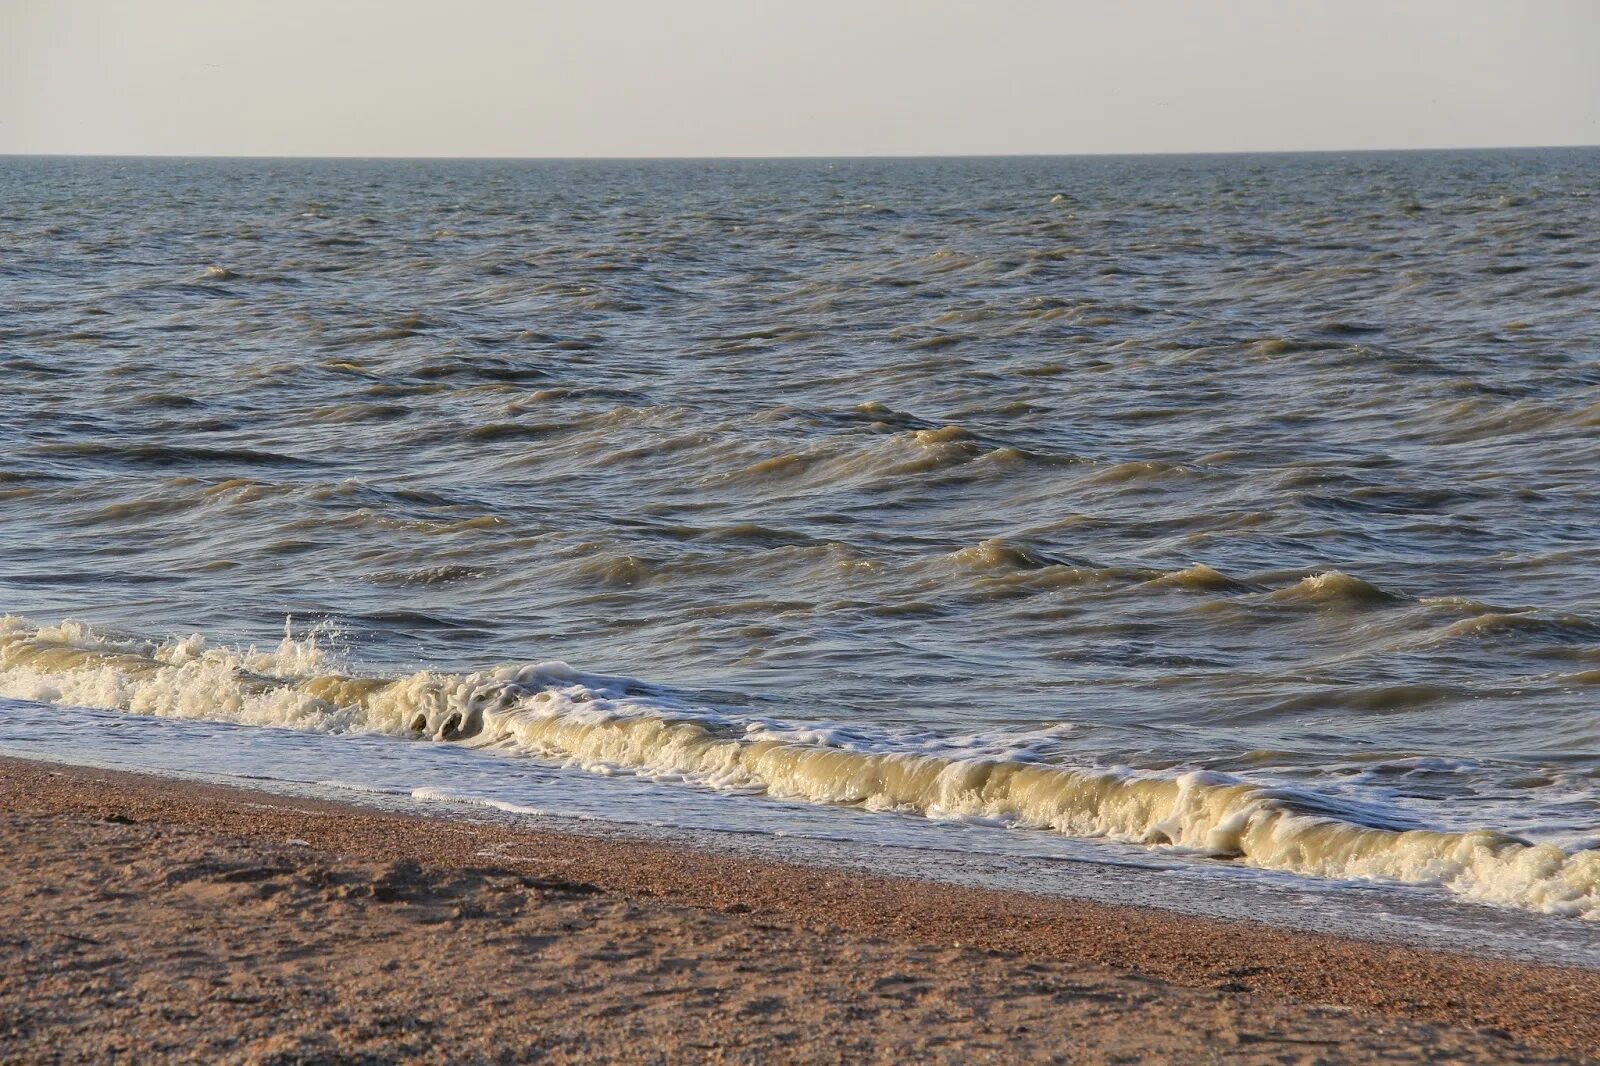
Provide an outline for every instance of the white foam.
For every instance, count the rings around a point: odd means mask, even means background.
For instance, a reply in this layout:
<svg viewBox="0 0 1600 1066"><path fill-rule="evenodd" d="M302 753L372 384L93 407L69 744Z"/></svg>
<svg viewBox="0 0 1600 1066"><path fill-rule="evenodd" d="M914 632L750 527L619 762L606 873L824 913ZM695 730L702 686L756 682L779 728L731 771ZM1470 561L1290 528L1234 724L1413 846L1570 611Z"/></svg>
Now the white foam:
<svg viewBox="0 0 1600 1066"><path fill-rule="evenodd" d="M1292 794L1213 773L1151 774L1065 766L1039 761L1024 745L984 752L972 739L874 735L840 726L795 726L741 719L690 704L628 679L583 674L560 662L503 667L466 674L423 671L393 679L338 673L323 633L286 637L267 652L210 647L199 635L160 644L99 634L78 622L36 629L9 617L0 621L0 695L161 716L206 719L325 732L365 732L448 740L557 761L602 775L634 774L662 782L996 825L1042 828L1078 837L1102 837L1239 860L1261 868L1318 877L1437 885L1468 898L1562 915L1600 919L1600 851L1571 852L1488 830L1454 832L1376 828L1315 811Z"/></svg>

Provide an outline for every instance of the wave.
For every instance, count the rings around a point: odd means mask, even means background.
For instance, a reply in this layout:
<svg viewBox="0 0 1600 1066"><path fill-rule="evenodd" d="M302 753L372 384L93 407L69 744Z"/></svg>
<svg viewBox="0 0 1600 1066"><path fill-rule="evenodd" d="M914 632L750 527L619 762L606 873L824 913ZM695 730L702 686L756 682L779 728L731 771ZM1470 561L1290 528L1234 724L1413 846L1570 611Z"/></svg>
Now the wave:
<svg viewBox="0 0 1600 1066"><path fill-rule="evenodd" d="M964 569L992 579L1022 578L1046 588L1102 582L1146 585L1199 592L1259 592L1262 588L1228 576L1201 562L1176 570L1143 567L1093 564L1056 558L1026 543L996 536L952 552L943 558Z"/></svg>
<svg viewBox="0 0 1600 1066"><path fill-rule="evenodd" d="M1379 606L1399 602L1404 598L1363 579L1335 570L1330 570L1304 578L1296 584L1271 593L1270 598L1279 602L1327 606L1339 606L1355 608Z"/></svg>
<svg viewBox="0 0 1600 1066"><path fill-rule="evenodd" d="M714 711L637 680L584 674L558 662L499 667L471 673L419 672L397 678L345 674L323 631L292 635L270 650L213 647L200 635L162 642L102 634L77 621L39 628L9 616L0 620L0 694L16 698L147 714L334 732L381 733L499 749L604 773L627 772L716 789L944 818L967 818L1172 848L1300 875L1440 886L1469 899L1589 919L1600 918L1600 850L1567 851L1487 829L1463 833L1366 825L1355 808L1327 799L1205 772L1154 774L1050 764L1025 749L979 753L955 740L869 735L839 726L796 727Z"/></svg>
<svg viewBox="0 0 1600 1066"><path fill-rule="evenodd" d="M1550 616L1528 609L1507 611L1485 609L1482 613L1463 618L1444 627L1434 636L1437 641L1471 638L1488 638L1525 633L1560 641L1589 641L1600 637L1600 626L1589 620L1570 614Z"/></svg>
<svg viewBox="0 0 1600 1066"><path fill-rule="evenodd" d="M230 467L253 466L300 466L319 465L317 460L257 448L239 447L226 448L86 441L69 443L41 444L31 448L29 454L63 460L80 459L106 460L122 466L190 469L201 464L222 464Z"/></svg>
<svg viewBox="0 0 1600 1066"><path fill-rule="evenodd" d="M1089 483L1111 485L1140 481L1158 481L1187 476L1190 472L1180 465L1159 460L1125 461L1109 466L1088 478Z"/></svg>

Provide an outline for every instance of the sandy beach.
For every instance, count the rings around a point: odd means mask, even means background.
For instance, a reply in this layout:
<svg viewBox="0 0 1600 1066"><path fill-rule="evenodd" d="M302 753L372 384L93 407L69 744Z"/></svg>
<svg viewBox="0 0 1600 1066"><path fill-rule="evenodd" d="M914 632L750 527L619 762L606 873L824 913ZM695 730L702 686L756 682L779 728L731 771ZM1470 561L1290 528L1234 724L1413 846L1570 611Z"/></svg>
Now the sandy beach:
<svg viewBox="0 0 1600 1066"><path fill-rule="evenodd" d="M320 1062L598 1060L681 1062L1222 1060L1250 1062L1559 1061L1589 1056L1600 1041L1600 973L1470 958L1142 910L830 872L655 845L395 814L130 774L0 759L0 826L9 873L0 885L6 964L0 976L0 1059L9 1062L156 1061Z"/></svg>

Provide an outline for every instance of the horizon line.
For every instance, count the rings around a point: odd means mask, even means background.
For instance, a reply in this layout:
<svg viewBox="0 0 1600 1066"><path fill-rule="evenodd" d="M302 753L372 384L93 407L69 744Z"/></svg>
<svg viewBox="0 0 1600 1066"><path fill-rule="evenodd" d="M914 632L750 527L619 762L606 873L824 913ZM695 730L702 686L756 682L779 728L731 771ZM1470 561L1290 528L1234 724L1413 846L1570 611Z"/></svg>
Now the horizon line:
<svg viewBox="0 0 1600 1066"><path fill-rule="evenodd" d="M491 155L315 154L215 153L158 152L150 153L63 152L0 152L0 159L246 160L252 161L387 161L550 162L717 162L1027 159L1192 157L1258 155L1331 155L1600 149L1600 143L1431 146L1425 147L1244 149L1056 152L827 154L725 155Z"/></svg>

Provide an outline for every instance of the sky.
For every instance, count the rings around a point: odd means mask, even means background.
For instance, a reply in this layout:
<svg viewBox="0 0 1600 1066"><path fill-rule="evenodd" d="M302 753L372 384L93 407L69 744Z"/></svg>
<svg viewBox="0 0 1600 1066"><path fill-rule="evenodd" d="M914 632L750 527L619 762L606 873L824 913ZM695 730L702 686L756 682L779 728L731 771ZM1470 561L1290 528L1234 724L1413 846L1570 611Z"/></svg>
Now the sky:
<svg viewBox="0 0 1600 1066"><path fill-rule="evenodd" d="M815 0L0 0L0 153L563 157L1024 154L1406 148L1600 143L1600 0Z"/></svg>

